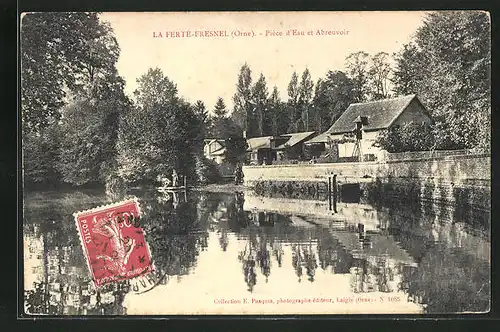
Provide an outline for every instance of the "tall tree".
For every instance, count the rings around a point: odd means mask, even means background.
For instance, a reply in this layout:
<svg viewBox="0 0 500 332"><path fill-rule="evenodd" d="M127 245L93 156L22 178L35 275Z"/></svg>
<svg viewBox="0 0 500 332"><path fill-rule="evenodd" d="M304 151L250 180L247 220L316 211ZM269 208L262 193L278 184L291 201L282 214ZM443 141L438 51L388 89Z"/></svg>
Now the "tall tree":
<svg viewBox="0 0 500 332"><path fill-rule="evenodd" d="M440 139L447 140L450 136L456 148L489 147L490 142L491 114L491 88L490 69L491 65L490 40L491 23L487 13L480 11L448 11L431 13L426 16L423 24L417 31L413 40L395 55L396 65L393 82L397 93L417 93L434 117L440 129L437 136L438 144Z"/></svg>
<svg viewBox="0 0 500 332"><path fill-rule="evenodd" d="M393 92L397 95L407 95L415 93L419 91L419 82L423 81L426 74L427 68L422 66L427 64L426 63L425 55L420 52L417 45L413 41L402 46L404 47L399 52L394 54L394 59L396 63L396 67L391 80L393 84Z"/></svg>
<svg viewBox="0 0 500 332"><path fill-rule="evenodd" d="M350 104L354 102L355 91L353 82L347 76L343 71L329 71L327 74L325 79L319 79L316 85L315 93L313 101L315 112L315 125L314 129L319 132L323 132L329 128L347 108Z"/></svg>
<svg viewBox="0 0 500 332"><path fill-rule="evenodd" d="M138 107L146 111L149 109L175 102L177 97L177 87L168 77L164 76L162 70L157 67L148 69L148 72L140 77L136 80L139 87L134 92L134 93Z"/></svg>
<svg viewBox="0 0 500 332"><path fill-rule="evenodd" d="M287 126L287 120L281 100L280 100L278 88L275 85L274 87L268 102L269 108L269 112L271 120L270 125L271 123L270 135L277 136L286 132Z"/></svg>
<svg viewBox="0 0 500 332"><path fill-rule="evenodd" d="M298 83L298 76L295 70L288 85L288 90L287 88L289 98L288 102L293 105L296 105L298 101L299 92Z"/></svg>
<svg viewBox="0 0 500 332"><path fill-rule="evenodd" d="M124 81L119 77L115 66L119 55L119 47L109 24L101 22L97 13L32 13L22 16L21 41L21 104L24 141L29 144L24 145L25 175L27 181L40 181L40 174L55 174L54 169L61 171L63 180L75 184L81 184L91 181L99 181L103 179L103 170L111 171L118 128L119 112L128 105L128 100L123 93ZM98 145L94 147L101 150L86 154L89 145L98 141L108 142L104 145ZM43 160L47 162L38 162L38 166L31 171L32 160ZM87 128L81 128L82 122L87 120L91 123ZM102 162L102 154L108 155L106 163ZM54 133L60 137L46 141L46 137L54 137ZM85 133L91 135L83 139L77 138ZM87 115L77 114L76 109ZM103 131L94 131L98 127ZM36 179L30 177L38 174Z"/></svg>
<svg viewBox="0 0 500 332"><path fill-rule="evenodd" d="M354 98L356 102L362 102L367 100L368 96L369 86L368 87L369 80L368 78L369 54L360 50L359 52L353 53L346 57L345 62L345 66L347 70L347 74L353 83L354 94Z"/></svg>
<svg viewBox="0 0 500 332"><path fill-rule="evenodd" d="M23 129L27 132L36 131L59 119L60 115L59 111L66 101L66 92L70 91L74 93L107 87L107 81L108 77L116 76L115 64L119 54L119 48L110 25L100 21L97 13L41 13L24 14L21 23L21 102Z"/></svg>
<svg viewBox="0 0 500 332"><path fill-rule="evenodd" d="M269 121L268 104L268 93L267 84L264 75L261 73L258 79L252 89L252 104L254 107L253 118L256 122L256 136L264 136L270 134L270 125Z"/></svg>
<svg viewBox="0 0 500 332"><path fill-rule="evenodd" d="M161 70L157 68L149 70L138 79L139 84L135 94L138 102L138 106L126 113L120 126L118 162L118 175L129 183L154 181L158 175L170 175L174 169L191 179L195 179L195 156L201 153L202 139L198 133L199 119L196 115L192 106L177 96L175 86Z"/></svg>
<svg viewBox="0 0 500 332"><path fill-rule="evenodd" d="M211 128L210 137L222 139L226 137L227 131L231 129L228 128L227 117L227 110L223 98L219 97L214 107L213 114L214 115L210 116Z"/></svg>
<svg viewBox="0 0 500 332"><path fill-rule="evenodd" d="M64 108L63 117L59 122L61 137L59 155L57 159L57 167L62 175L62 181L76 185L81 185L89 183L105 183L116 170L116 147L118 131L119 114L125 112L129 105L127 100L123 95L104 99L85 96L78 96Z"/></svg>
<svg viewBox="0 0 500 332"><path fill-rule="evenodd" d="M311 111L311 103L313 95L314 83L311 78L310 71L306 68L303 72L298 90L298 106L301 117L302 123L300 130L309 131L310 127L310 119L309 119Z"/></svg>
<svg viewBox="0 0 500 332"><path fill-rule="evenodd" d="M391 68L389 62L389 54L385 52L379 52L372 57L368 73L369 77L370 93L372 101L373 100L383 99L389 97L389 76L391 72Z"/></svg>
<svg viewBox="0 0 500 332"><path fill-rule="evenodd" d="M227 115L227 111L226 106L222 97L218 97L217 101L214 107L214 115L219 118L225 118Z"/></svg>
<svg viewBox="0 0 500 332"><path fill-rule="evenodd" d="M234 108L231 116L235 123L243 130L247 131L247 135L251 129L248 125L253 120L248 116L252 109L252 107L249 102L251 101L252 95L252 84L251 69L246 62L240 69L237 82L236 88L236 92L233 97Z"/></svg>
<svg viewBox="0 0 500 332"><path fill-rule="evenodd" d="M289 114L288 118L290 119L289 125L288 132L299 132L299 126L300 114L298 110L299 83L297 73L294 71L291 78L287 88L288 95L288 99L286 107L287 109L287 113Z"/></svg>
<svg viewBox="0 0 500 332"><path fill-rule="evenodd" d="M193 111L196 118L198 119L199 123L199 128L198 130L200 137L205 138L210 132L210 120L207 109L206 109L205 105L202 100L197 100L195 104L193 106Z"/></svg>

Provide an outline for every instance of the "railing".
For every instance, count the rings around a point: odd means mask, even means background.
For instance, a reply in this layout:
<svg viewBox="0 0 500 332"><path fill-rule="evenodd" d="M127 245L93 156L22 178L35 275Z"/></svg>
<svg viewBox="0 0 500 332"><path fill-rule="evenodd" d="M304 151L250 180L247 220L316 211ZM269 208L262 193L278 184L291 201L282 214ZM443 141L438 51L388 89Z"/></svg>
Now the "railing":
<svg viewBox="0 0 500 332"><path fill-rule="evenodd" d="M490 151L482 149L463 149L461 150L444 150L422 151L391 153L385 153L377 158L377 156L373 154L365 154L363 157L363 162L378 162L409 160L424 159L441 158L449 156L481 155L490 153ZM275 160L269 165L285 165L308 164L346 163L358 162L358 157L340 157L334 158L327 155L325 156L321 156L315 159L309 160L297 160L293 159L287 160ZM249 165L259 165L256 164L246 164ZM260 165L265 165L264 163Z"/></svg>
<svg viewBox="0 0 500 332"><path fill-rule="evenodd" d="M488 152L485 150L471 149L463 149L461 150L444 150L422 151L409 152L391 153L387 153L384 159L389 161L396 160L421 159L437 158L449 156L472 155L482 154Z"/></svg>

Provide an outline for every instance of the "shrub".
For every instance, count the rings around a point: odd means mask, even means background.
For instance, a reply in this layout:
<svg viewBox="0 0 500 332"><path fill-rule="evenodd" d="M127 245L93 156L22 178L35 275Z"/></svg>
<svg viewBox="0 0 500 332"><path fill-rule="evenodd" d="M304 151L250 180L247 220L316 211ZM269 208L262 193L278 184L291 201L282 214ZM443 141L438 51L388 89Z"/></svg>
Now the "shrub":
<svg viewBox="0 0 500 332"><path fill-rule="evenodd" d="M199 156L201 157L196 157L196 166L195 170L198 183L203 184L213 183L219 181L221 178L220 172L219 174L217 163L208 159L203 156Z"/></svg>
<svg viewBox="0 0 500 332"><path fill-rule="evenodd" d="M415 123L411 122L400 126L395 126L381 132L378 137L374 145L379 147L391 153L414 151L424 151L434 149L436 146L436 139L433 126L423 123Z"/></svg>

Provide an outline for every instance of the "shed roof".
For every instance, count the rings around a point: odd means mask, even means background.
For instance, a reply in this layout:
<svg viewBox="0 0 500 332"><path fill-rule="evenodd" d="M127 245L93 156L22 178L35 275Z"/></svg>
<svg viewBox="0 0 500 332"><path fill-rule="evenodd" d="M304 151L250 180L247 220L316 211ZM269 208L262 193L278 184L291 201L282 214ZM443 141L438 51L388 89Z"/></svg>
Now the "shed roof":
<svg viewBox="0 0 500 332"><path fill-rule="evenodd" d="M288 147L292 147L306 140L315 134L314 130L309 132L302 132L298 133L284 134L280 136L283 137L289 137L289 139L284 143L276 147L276 150L279 150L284 149Z"/></svg>
<svg viewBox="0 0 500 332"><path fill-rule="evenodd" d="M328 134L337 134L351 132L355 129L355 120L359 117L365 116L368 117L368 124L363 127L363 130L375 130L388 128L393 122L407 107L414 99L418 100L416 94L406 96L363 103L352 103L337 120L327 131Z"/></svg>
<svg viewBox="0 0 500 332"><path fill-rule="evenodd" d="M312 138L304 142L304 144L310 144L323 143L327 143L328 141L328 137L329 133L328 132L324 132L319 135Z"/></svg>
<svg viewBox="0 0 500 332"><path fill-rule="evenodd" d="M271 140L274 136L264 136L262 137L255 137L247 139L248 148L247 151L253 151L259 149L267 148L271 148Z"/></svg>

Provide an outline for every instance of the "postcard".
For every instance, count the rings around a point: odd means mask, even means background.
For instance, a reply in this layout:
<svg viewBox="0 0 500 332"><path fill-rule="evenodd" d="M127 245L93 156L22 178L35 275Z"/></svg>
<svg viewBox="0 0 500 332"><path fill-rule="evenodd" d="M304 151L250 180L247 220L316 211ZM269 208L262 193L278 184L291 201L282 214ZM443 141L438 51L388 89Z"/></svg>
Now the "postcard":
<svg viewBox="0 0 500 332"><path fill-rule="evenodd" d="M491 301L491 21L488 11L238 12L31 12L20 15L20 36L23 216L23 317L80 316L287 315L416 314L488 313Z"/></svg>

